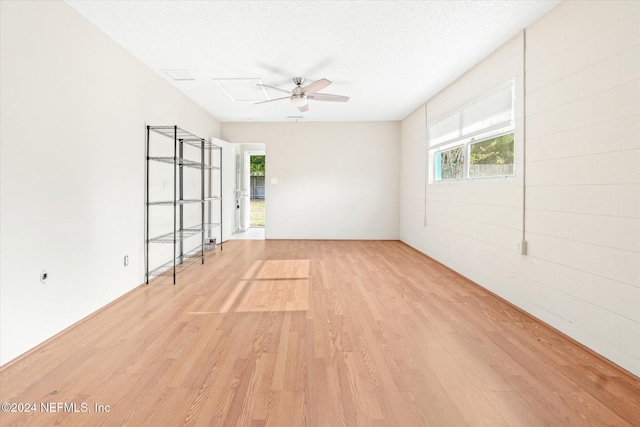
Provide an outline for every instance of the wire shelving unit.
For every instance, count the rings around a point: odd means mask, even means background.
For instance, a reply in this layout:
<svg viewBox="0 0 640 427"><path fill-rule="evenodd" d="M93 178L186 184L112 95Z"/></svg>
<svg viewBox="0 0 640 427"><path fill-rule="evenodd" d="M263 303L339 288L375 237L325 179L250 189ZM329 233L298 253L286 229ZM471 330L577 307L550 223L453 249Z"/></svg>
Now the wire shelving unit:
<svg viewBox="0 0 640 427"><path fill-rule="evenodd" d="M160 275L172 276L175 286L177 273L200 260L204 264L206 250L209 246L205 239L211 237L214 230L219 230L220 248L222 250L222 151L221 147L176 126L147 126L146 143L145 240L145 281L148 285L150 278ZM174 226L166 225L165 231L154 235L149 234L155 215L150 211L163 206L173 207L172 221ZM173 245L173 255L170 260L150 268L150 256L156 244ZM169 196L160 200L153 200L150 192L152 180L167 183L172 171L173 198ZM199 197L185 197L185 182L189 178L185 177L184 168L199 170ZM185 226L185 206L200 205L199 223L190 226ZM162 170L162 177L150 176L150 163L171 165ZM216 195L212 195L212 174L217 174L219 184ZM163 145L161 149L162 155L150 155L153 145ZM214 216L213 208L219 204L219 221L211 221ZM190 158L185 149L192 146ZM212 164L214 158L218 159L218 165ZM161 135L165 138L152 137L157 134ZM193 245L197 236L199 237L197 244ZM219 151L218 155L213 155L213 151ZM173 147L167 146L173 140ZM196 187L192 181L190 188ZM193 223L194 216L192 211L191 219Z"/></svg>

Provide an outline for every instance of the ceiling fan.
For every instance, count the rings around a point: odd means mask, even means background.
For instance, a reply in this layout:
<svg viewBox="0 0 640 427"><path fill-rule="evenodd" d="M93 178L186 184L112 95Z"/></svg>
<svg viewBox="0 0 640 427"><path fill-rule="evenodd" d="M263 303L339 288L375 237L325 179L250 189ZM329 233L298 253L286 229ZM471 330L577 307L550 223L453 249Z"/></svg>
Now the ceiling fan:
<svg viewBox="0 0 640 427"><path fill-rule="evenodd" d="M260 104L279 100L290 99L293 105L298 108L300 112L304 112L308 111L308 101L311 100L323 101L342 102L347 102L349 97L338 95L319 93L318 92L331 84L332 82L324 78L311 83L303 87L304 78L300 77L294 77L293 80L296 86L290 91L267 85L261 84L257 85L283 92L290 94L288 96L255 103Z"/></svg>

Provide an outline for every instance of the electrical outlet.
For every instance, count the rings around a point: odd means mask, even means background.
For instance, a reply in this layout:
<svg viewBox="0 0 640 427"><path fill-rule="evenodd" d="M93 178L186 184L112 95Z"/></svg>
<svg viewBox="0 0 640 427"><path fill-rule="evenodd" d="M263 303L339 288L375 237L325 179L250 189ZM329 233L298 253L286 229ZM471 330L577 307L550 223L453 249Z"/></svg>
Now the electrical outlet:
<svg viewBox="0 0 640 427"><path fill-rule="evenodd" d="M125 255L124 258L124 265L126 268L129 264L129 259L128 255Z"/></svg>
<svg viewBox="0 0 640 427"><path fill-rule="evenodd" d="M517 251L519 254L526 255L527 253L527 241L519 241L517 245Z"/></svg>

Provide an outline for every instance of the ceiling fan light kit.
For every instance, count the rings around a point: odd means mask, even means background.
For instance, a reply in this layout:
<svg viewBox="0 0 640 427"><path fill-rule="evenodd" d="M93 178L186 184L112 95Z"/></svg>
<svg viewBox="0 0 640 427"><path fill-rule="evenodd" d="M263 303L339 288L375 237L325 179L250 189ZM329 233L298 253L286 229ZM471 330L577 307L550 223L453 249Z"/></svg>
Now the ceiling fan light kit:
<svg viewBox="0 0 640 427"><path fill-rule="evenodd" d="M296 94L292 95L291 100L292 104L297 107L302 107L308 104L308 99L306 95L302 94L302 95L301 95Z"/></svg>
<svg viewBox="0 0 640 427"><path fill-rule="evenodd" d="M301 112L308 111L308 104L309 100L337 102L347 102L349 97L338 95L320 93L316 93L333 83L332 82L324 78L311 83L303 88L302 85L304 82L304 78L300 77L294 77L292 80L296 86L290 91L268 85L258 84L256 85L283 92L288 93L289 97L283 97L255 103L258 104L286 99L290 99L291 103Z"/></svg>

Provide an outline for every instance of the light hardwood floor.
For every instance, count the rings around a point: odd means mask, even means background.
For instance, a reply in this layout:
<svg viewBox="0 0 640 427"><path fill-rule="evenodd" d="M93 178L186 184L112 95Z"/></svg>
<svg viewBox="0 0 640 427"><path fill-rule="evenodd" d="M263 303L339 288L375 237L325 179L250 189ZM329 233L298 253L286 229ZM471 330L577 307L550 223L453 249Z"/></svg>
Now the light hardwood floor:
<svg viewBox="0 0 640 427"><path fill-rule="evenodd" d="M1 425L47 426L52 425L119 425L286 426L535 426L640 425L640 390L638 381L474 284L400 242L390 241L230 241L203 265L192 266L182 274L174 287L163 278L138 288L0 372L1 402L37 403L39 413L1 413ZM43 402L51 402L59 412L41 412ZM94 404L109 405L109 412L96 412Z"/></svg>

